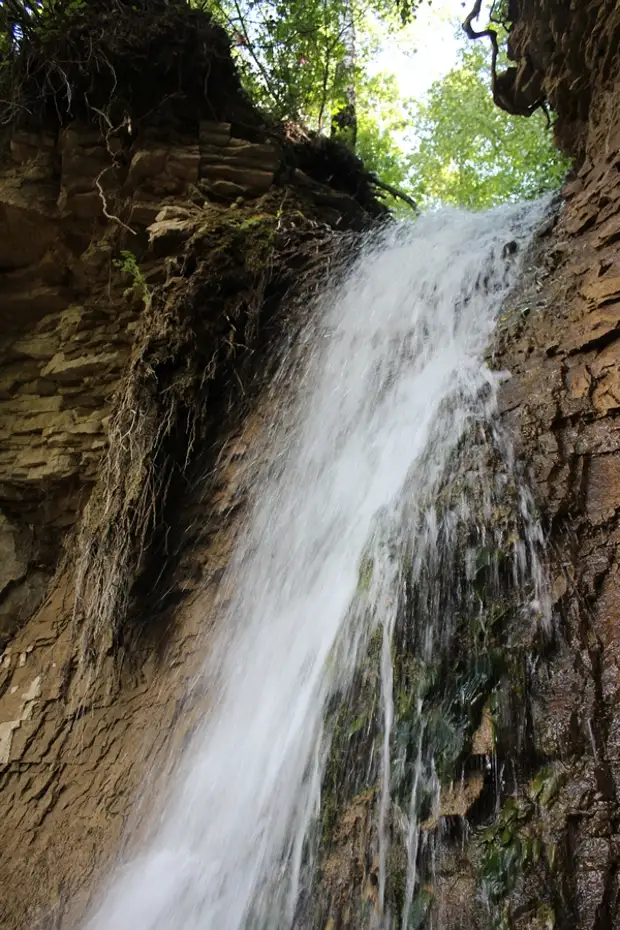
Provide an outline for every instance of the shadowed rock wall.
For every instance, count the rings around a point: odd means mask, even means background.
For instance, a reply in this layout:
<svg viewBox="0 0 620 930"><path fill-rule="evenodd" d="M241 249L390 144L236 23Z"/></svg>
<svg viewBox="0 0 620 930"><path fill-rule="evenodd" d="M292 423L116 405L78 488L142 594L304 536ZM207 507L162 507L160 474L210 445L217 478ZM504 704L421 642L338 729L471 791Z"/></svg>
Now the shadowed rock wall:
<svg viewBox="0 0 620 930"><path fill-rule="evenodd" d="M217 122L201 119L181 134L143 125L137 137L76 122L52 131L12 131L0 171L0 295L2 318L0 345L0 640L0 755L2 874L2 927L74 928L109 863L132 835L138 842L145 808L134 803L152 762L165 777L168 761L205 707L206 695L188 687L216 620L218 583L243 517L245 479L266 452L260 438L274 399L264 390L271 344L287 327L277 308L293 282L284 269L277 283L264 284L274 229L286 232L288 242L310 244L303 267L315 274L343 230L361 228L379 214L363 176L327 157L253 126L250 132L219 114ZM557 223L538 242L537 268L504 316L494 351L498 367L513 371L500 400L523 460L531 464L537 497L548 527L556 632L553 642L533 653L519 681L519 701L527 739L500 732L494 749L484 718L471 746L479 771L495 753L511 772L493 810L474 808L484 782L472 767L471 796L444 801L446 818L464 817L472 832L448 845L438 878L444 889L440 915L442 928L488 928L498 915L508 928L610 930L618 924L620 708L620 522L620 378L620 95L617 3L520 0L510 41L525 96L545 94L558 112L557 138L577 162ZM124 616L98 658L97 677L89 683L81 668L81 629L74 619L76 535L85 505L100 482L110 431L127 378L146 358L164 379L171 363L163 351L173 335L151 329L163 306L180 308L197 268L204 286L188 311L190 333L199 333L191 363L199 370L217 347L224 372L200 422L207 453L183 478L187 492L174 498L175 518L164 581L150 602L139 588L131 596L139 636L127 637ZM327 863L342 898L349 900L349 884L368 885L366 919L371 920L376 893L362 865L371 797L365 793L341 816L343 843L356 854ZM481 850L501 841L507 829L507 846L530 844L514 882L507 882L492 915L481 896ZM251 217L267 232L248 267L243 256ZM188 435L172 433L173 459L177 479L187 455ZM200 318L195 306L221 307L232 295L239 312L232 325L212 309ZM230 226L235 232L219 256L226 287L209 263ZM258 333L247 308L258 286L262 289ZM351 914L335 928L360 925L358 914Z"/></svg>
<svg viewBox="0 0 620 930"><path fill-rule="evenodd" d="M383 214L359 165L332 148L330 181L324 179L325 152L310 140L292 144L284 134L201 119L182 136L162 124L141 127L139 138L76 121L49 132L20 129L9 133L0 167L0 557L0 757L2 874L1 927L75 927L107 866L128 836L138 839L148 776L153 766L162 776L205 706L206 695L188 686L204 656L217 613L218 586L243 515L248 474L262 458L262 422L273 414L267 383L279 356L275 346L293 334L304 314L299 309L351 236ZM76 610L75 565L85 566L87 588L97 570L110 589L126 583L126 599L113 599L106 629L93 629L85 649L85 632L102 588ZM144 513L148 531L117 576L107 576L110 548L129 513L131 532L141 536L135 494L153 498ZM138 458L133 455L136 434L147 443Z"/></svg>

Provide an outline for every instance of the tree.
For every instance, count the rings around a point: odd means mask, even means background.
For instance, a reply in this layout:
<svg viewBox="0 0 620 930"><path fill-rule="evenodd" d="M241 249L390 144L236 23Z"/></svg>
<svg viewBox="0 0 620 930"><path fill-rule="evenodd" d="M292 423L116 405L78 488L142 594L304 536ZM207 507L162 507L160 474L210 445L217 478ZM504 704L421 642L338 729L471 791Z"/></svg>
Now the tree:
<svg viewBox="0 0 620 930"><path fill-rule="evenodd" d="M540 110L527 119L506 113L495 106L491 93L491 73L489 59L481 46L463 46L458 66L432 86L426 100L420 103L410 102L409 112L416 139L414 150L407 158L406 183L414 196L427 206L446 203L477 209L489 207L502 202L533 198L560 185L569 164L555 148L546 115Z"/></svg>
<svg viewBox="0 0 620 930"><path fill-rule="evenodd" d="M356 132L358 90L368 55L366 49L368 42L374 40L370 23L371 17L378 17L386 28L395 28L400 23L393 0L296 0L295 4L284 0L207 0L206 4L230 33L247 88L260 105L278 119L301 120L312 131L342 135L354 145ZM418 7L423 0L415 0L410 7Z"/></svg>
<svg viewBox="0 0 620 930"><path fill-rule="evenodd" d="M189 20L197 7L217 18L231 38L243 82L252 99L276 120L292 120L317 133L336 137L353 149L385 185L400 189L426 207L445 202L479 209L504 201L533 196L560 184L566 165L554 148L541 111L525 119L501 112L493 103L493 64L505 65L500 49L506 34L501 18L510 15L510 3L498 0L492 8L493 59L486 44L463 45L458 65L432 87L424 101L402 100L394 76L373 73L371 66L385 33L400 27L402 17L410 20L425 0L253 0L97 0L0 0L0 43L5 54L0 73L0 122L10 122L22 113L59 106L71 110L74 118L84 110L82 88L89 87L88 107L103 107L91 94L99 93L105 110L106 94L119 93L111 60L126 63L121 23L144 10L155 34L158 23L178 12L189 33L178 37L184 63L193 63L206 53ZM98 32L99 58L84 41L91 12L105 7L114 14L105 30ZM134 63L136 94L151 105L158 86L138 61ZM148 47L159 50L161 35ZM192 91L203 93L201 81ZM469 22L480 2L476 0Z"/></svg>
<svg viewBox="0 0 620 930"><path fill-rule="evenodd" d="M247 88L258 102L277 118L300 121L313 131L342 137L383 181L401 189L425 206L448 203L479 209L507 200L529 198L559 185L567 164L555 150L542 111L526 119L504 113L493 103L491 58L488 47L464 42L457 66L432 87L425 101L401 100L396 80L389 75L369 75L369 64L377 50L376 22L381 21L383 31L399 27L398 5L386 0L299 0L294 4L279 0L213 0L235 43ZM399 6L411 19L421 2ZM501 43L504 37L499 21L493 21Z"/></svg>

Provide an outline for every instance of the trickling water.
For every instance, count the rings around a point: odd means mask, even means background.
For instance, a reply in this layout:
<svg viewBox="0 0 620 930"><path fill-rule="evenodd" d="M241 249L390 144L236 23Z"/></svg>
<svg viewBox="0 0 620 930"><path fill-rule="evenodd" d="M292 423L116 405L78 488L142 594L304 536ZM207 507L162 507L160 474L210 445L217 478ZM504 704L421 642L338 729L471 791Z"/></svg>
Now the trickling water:
<svg viewBox="0 0 620 930"><path fill-rule="evenodd" d="M497 379L482 360L500 305L518 274L523 251L544 209L531 204L475 215L449 211L380 234L355 262L344 283L318 305L312 349L295 379L300 386L293 410L284 416L272 453L272 466L254 489L254 510L226 582L235 589L231 605L219 620L220 639L203 672L208 680L217 681L218 697L182 764L158 833L138 860L122 869L89 926L92 930L231 930L291 927L297 901L305 839L319 806L325 709L330 696L347 688L374 626L383 625L383 700L384 734L381 833L386 834L390 796L390 743L393 712L390 657L400 573L394 555L394 527L403 526L402 500L431 500L466 429L491 416ZM426 524L411 552L422 565L420 550L435 545L440 529ZM409 817L410 872L415 866L415 821ZM381 841L381 898L385 890L386 836ZM363 557L373 566L367 584L359 584ZM516 255L503 247L509 239L520 243Z"/></svg>

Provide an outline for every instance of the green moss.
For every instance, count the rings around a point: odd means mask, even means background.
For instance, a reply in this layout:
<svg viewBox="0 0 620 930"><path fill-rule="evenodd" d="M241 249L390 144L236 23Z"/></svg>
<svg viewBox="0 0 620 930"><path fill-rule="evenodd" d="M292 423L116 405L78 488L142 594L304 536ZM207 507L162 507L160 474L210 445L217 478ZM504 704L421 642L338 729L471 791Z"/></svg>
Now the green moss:
<svg viewBox="0 0 620 930"><path fill-rule="evenodd" d="M490 512L477 484L478 472L460 469L428 506L436 511L438 524L447 535L425 553L425 565L414 564L406 547L399 555L403 589L392 642L394 718L391 740L391 796L395 806L387 825L392 837L387 866L386 900L395 919L405 904L407 867L405 847L398 829L398 808L409 815L413 793L418 822L426 824L427 838L436 825L431 816L438 789L459 780L468 766L474 737L485 713L491 716L495 732L507 711L522 705L526 697L526 648L514 633L523 591L514 589L513 568L514 545L521 539L517 489L510 476L503 476L501 498L493 501ZM341 705L323 785L328 794L324 843L336 842L335 828L346 800L369 784L378 786L381 732L380 669L383 631L380 624L368 646L351 694ZM470 854L478 861L481 882L497 918L510 925L508 898L520 876L547 855L536 817L533 798L517 802L508 798L495 823L474 844ZM421 845L419 882L411 909L410 927L428 927L433 899L423 883L429 867L424 858L433 842ZM356 597L362 597L371 586L376 566L369 557L361 560ZM415 792L413 783L418 765L422 768ZM353 897L363 891L351 889Z"/></svg>
<svg viewBox="0 0 620 930"><path fill-rule="evenodd" d="M374 563L372 558L366 557L361 560L358 577L358 591L365 592L369 590L373 574L373 567Z"/></svg>
<svg viewBox="0 0 620 930"><path fill-rule="evenodd" d="M420 888L414 896L411 902L409 913L408 930L421 930L427 925L427 921L434 901L434 896L430 889Z"/></svg>
<svg viewBox="0 0 620 930"><path fill-rule="evenodd" d="M542 930L555 930L557 918L554 908L545 904L540 904L536 912L536 918L537 926Z"/></svg>
<svg viewBox="0 0 620 930"><path fill-rule="evenodd" d="M407 857L404 847L394 843L389 849L386 873L386 900L389 912L396 914L401 914L405 902L407 879Z"/></svg>
<svg viewBox="0 0 620 930"><path fill-rule="evenodd" d="M380 697L380 683L379 668L383 631L377 627L369 639L364 655L349 692L336 697L326 720L326 727L331 734L331 745L322 785L321 822L321 848L325 851L330 847L340 811L362 791L367 788L368 760L377 732L377 713Z"/></svg>
<svg viewBox="0 0 620 930"><path fill-rule="evenodd" d="M537 773L531 781L528 787L528 792L531 798L544 808L548 808L554 803L563 784L566 780L568 776L567 771L561 766L556 764L542 767Z"/></svg>
<svg viewBox="0 0 620 930"><path fill-rule="evenodd" d="M207 217L192 238L192 245L197 246L204 252L208 251L211 261L221 265L222 270L235 265L237 271L241 268L252 274L267 270L273 260L279 220L276 214L264 211L256 212L256 204L251 204L244 210L239 206L231 213L230 209L224 209L213 206L207 213Z"/></svg>
<svg viewBox="0 0 620 930"><path fill-rule="evenodd" d="M490 904L499 905L513 891L520 876L530 867L539 864L543 851L543 843L538 831L538 826L534 818L535 807L529 799L509 797L500 812L495 823L485 831L481 838L482 850L480 865L482 885Z"/></svg>

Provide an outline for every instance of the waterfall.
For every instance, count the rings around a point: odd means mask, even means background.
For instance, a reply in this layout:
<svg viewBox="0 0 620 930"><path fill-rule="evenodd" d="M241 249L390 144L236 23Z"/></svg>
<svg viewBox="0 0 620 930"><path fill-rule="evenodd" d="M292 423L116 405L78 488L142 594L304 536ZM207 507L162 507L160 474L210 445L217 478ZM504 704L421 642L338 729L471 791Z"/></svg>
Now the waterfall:
<svg viewBox="0 0 620 930"><path fill-rule="evenodd" d="M483 360L501 304L520 273L525 250L546 206L507 206L482 215L447 210L372 236L342 281L319 299L310 328L312 343L296 374L294 399L281 414L268 464L252 489L253 509L225 581L233 596L218 621L219 639L205 663L204 676L217 696L178 767L158 829L139 857L118 870L87 927L91 930L232 930L289 928L293 924L310 852L309 834L320 809L322 777L330 740L325 721L329 702L347 690L372 636L380 632L382 679L379 812L381 852L379 910L384 906L391 776L390 746L394 712L391 677L391 647L402 576L394 548L405 547L416 565L428 564L445 529L415 515L416 502L432 500L448 473L461 440L473 427L492 423L499 377ZM537 529L522 495L524 520L531 523L529 539L519 541L521 572L531 572ZM416 819L407 820L409 855L408 886L415 885ZM413 752L412 796L419 790L422 736ZM510 471L508 445L500 445Z"/></svg>

